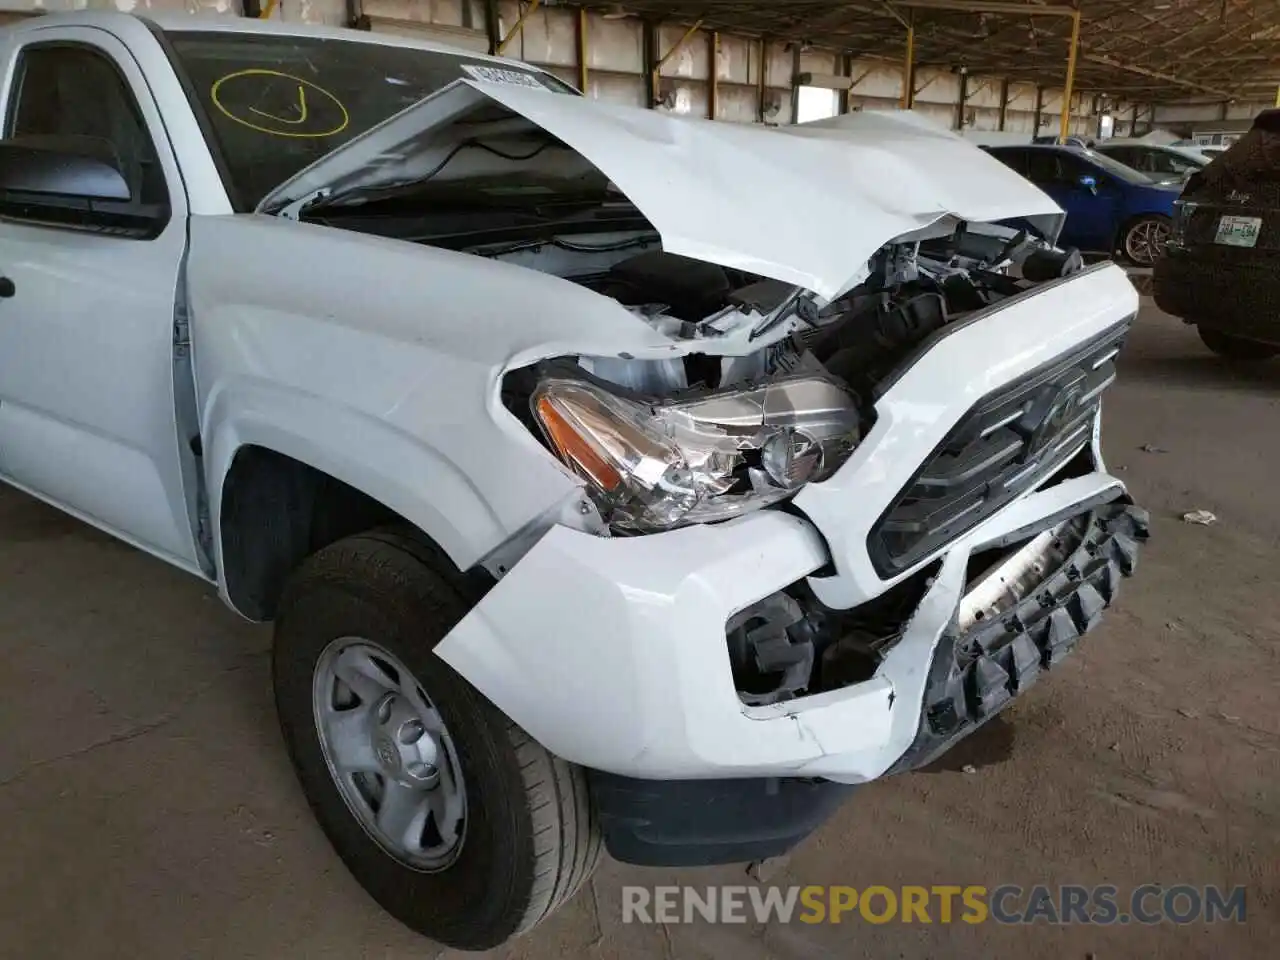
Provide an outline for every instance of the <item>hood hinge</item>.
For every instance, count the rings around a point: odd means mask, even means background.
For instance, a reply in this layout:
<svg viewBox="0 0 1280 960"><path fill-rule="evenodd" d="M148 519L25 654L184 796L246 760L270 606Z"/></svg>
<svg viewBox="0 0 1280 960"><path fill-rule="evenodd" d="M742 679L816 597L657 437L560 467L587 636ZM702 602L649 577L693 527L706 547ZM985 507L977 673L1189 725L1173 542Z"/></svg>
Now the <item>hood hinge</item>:
<svg viewBox="0 0 1280 960"><path fill-rule="evenodd" d="M280 209L276 215L289 220L298 221L302 211L316 203L329 197L332 192L331 188L326 187L317 189L306 195L289 203Z"/></svg>

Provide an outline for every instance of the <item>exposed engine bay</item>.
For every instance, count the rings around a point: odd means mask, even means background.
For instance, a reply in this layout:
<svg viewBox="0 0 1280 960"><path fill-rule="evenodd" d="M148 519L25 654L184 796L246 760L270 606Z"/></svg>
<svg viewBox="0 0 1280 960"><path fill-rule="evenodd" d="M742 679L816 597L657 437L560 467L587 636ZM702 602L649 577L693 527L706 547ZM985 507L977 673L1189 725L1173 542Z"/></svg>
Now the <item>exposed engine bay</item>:
<svg viewBox="0 0 1280 960"><path fill-rule="evenodd" d="M926 339L941 328L1049 280L1070 275L1084 266L1077 251L1061 251L1025 233L984 224L973 230L961 222L950 236L885 245L868 266L866 279L839 298L825 304L801 288L662 251L655 237L627 238L614 243L556 240L498 250L481 248L471 252L553 272L620 302L658 331L676 340L702 340L706 352L685 355L681 362L579 357L581 366L596 377L627 388L666 397L689 389L714 389L819 366L869 401L874 397L876 384ZM749 357L724 356L720 346L729 334L744 330L761 348Z"/></svg>
<svg viewBox="0 0 1280 960"><path fill-rule="evenodd" d="M797 286L666 253L651 235L559 239L470 251L554 273L617 301L646 323L684 348L680 356L655 360L620 355L555 358L507 375L503 402L583 480L605 523L615 534L642 533L728 518L783 500L807 483L823 480L844 462L873 422L875 399L894 371L939 330L1043 283L1081 270L1081 256L1007 228L959 223L949 232L885 245L871 260L860 283L830 303Z"/></svg>

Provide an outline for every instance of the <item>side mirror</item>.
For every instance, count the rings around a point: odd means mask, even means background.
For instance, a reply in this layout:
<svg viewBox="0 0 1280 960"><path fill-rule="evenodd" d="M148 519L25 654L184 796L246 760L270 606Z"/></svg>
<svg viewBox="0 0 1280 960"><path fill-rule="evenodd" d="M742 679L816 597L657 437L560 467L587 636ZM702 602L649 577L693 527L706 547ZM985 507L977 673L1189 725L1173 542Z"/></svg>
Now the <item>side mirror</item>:
<svg viewBox="0 0 1280 960"><path fill-rule="evenodd" d="M1098 181L1094 176L1088 175L1083 175L1078 179L1078 184L1092 194L1097 196L1098 190Z"/></svg>
<svg viewBox="0 0 1280 960"><path fill-rule="evenodd" d="M25 199L39 204L42 199L129 203L132 198L130 188L117 164L102 152L111 150L109 144L83 137L32 137L0 142L0 194L20 194Z"/></svg>

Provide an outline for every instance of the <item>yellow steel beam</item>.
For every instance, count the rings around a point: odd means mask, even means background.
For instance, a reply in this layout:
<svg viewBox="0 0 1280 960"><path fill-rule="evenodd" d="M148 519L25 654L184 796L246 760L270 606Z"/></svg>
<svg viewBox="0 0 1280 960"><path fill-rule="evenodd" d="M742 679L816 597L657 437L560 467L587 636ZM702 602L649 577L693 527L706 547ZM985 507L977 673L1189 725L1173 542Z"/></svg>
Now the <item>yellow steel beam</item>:
<svg viewBox="0 0 1280 960"><path fill-rule="evenodd" d="M658 77L658 71L667 65L667 61L680 52L681 47L689 42L689 38L694 35L703 24L700 19L694 25L685 31L684 35L672 45L671 49L666 52L658 62L653 65L653 76Z"/></svg>
<svg viewBox="0 0 1280 960"><path fill-rule="evenodd" d="M694 35L703 24L700 19L693 26L686 30L684 34L653 66L653 91L654 99L662 100L662 95L657 91L662 90L662 80L660 76L662 69L668 60L680 52L680 48L689 42L689 38ZM658 42L654 41L654 46L658 46Z"/></svg>
<svg viewBox="0 0 1280 960"><path fill-rule="evenodd" d="M1071 106L1079 48L1079 39L1081 23L1080 11L1077 9L1073 11L1071 37L1067 63L1066 76L1062 100L1063 105L1062 109L1060 127L1060 138L1064 143L1070 132Z"/></svg>
<svg viewBox="0 0 1280 960"><path fill-rule="evenodd" d="M912 109L914 98L914 42L915 38L914 23L914 14L909 14L907 20L907 32L904 65L903 90L901 105L902 109L907 110Z"/></svg>
<svg viewBox="0 0 1280 960"><path fill-rule="evenodd" d="M579 89L585 94L587 93L588 75L588 28L587 9L579 7L577 13L576 39Z"/></svg>
<svg viewBox="0 0 1280 960"><path fill-rule="evenodd" d="M880 5L906 29L909 25L908 20L887 0L880 0Z"/></svg>
<svg viewBox="0 0 1280 960"><path fill-rule="evenodd" d="M850 74L850 79L849 90L851 91L869 77L877 68L875 65L867 68L855 76Z"/></svg>
<svg viewBox="0 0 1280 960"><path fill-rule="evenodd" d="M259 19L270 19L275 9L278 4L278 0L268 0L266 6L262 8L259 14Z"/></svg>
<svg viewBox="0 0 1280 960"><path fill-rule="evenodd" d="M1280 86L1278 86L1277 89L1275 104L1276 107L1280 107Z"/></svg>
<svg viewBox="0 0 1280 960"><path fill-rule="evenodd" d="M503 55L506 48L515 37L522 33L526 21L539 7L542 0L531 0L511 29L498 45L496 51L496 55Z"/></svg>

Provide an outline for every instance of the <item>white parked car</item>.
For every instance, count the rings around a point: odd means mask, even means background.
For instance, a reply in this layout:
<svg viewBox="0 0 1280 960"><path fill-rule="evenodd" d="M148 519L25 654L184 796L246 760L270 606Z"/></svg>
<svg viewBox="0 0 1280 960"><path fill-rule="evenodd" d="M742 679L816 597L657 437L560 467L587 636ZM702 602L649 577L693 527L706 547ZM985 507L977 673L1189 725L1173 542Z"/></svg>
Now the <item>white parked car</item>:
<svg viewBox="0 0 1280 960"><path fill-rule="evenodd" d="M342 860L386 910L429 937L464 948L487 948L537 923L576 891L602 850L636 863L689 864L770 857L805 837L854 785L921 765L982 724L1075 646L1132 570L1146 521L1101 459L1099 405L1138 302L1125 273L1052 248L1062 213L1042 192L973 146L908 118L881 115L792 135L592 102L530 66L385 36L254 22L83 13L38 18L0 33L6 115L0 150L0 470L5 480L211 583L247 619L275 621L274 682L283 735L307 798Z"/></svg>
<svg viewBox="0 0 1280 960"><path fill-rule="evenodd" d="M1122 163L1154 180L1172 182L1185 179L1208 164L1211 159L1195 148L1124 141L1102 141L1094 145L1094 150Z"/></svg>

